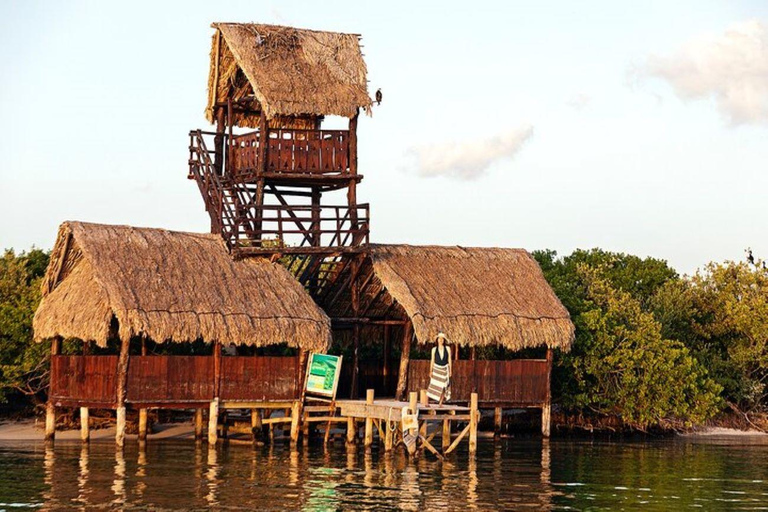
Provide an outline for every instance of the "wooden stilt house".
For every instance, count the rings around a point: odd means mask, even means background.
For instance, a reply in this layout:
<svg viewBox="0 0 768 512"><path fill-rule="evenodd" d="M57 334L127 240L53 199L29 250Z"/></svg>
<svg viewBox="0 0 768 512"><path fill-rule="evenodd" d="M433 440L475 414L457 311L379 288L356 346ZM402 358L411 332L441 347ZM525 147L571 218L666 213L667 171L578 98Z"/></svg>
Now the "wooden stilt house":
<svg viewBox="0 0 768 512"><path fill-rule="evenodd" d="M35 337L54 340L47 433L51 435L56 406L82 407L106 407L118 411L118 443L122 443L126 408L138 408L145 420L148 407L210 408L209 435L214 442L219 407L291 407L291 439L297 439L304 360L309 351L325 351L332 332L349 338L353 357L343 360L350 373L345 385L354 399L366 388L376 388L379 396L398 396L427 387L428 362L410 358L412 344L429 345L441 330L457 346L466 347L468 358L454 361L454 400L464 402L475 392L486 408L516 407L542 407L544 432L548 434L552 349L569 349L574 333L568 314L547 284L536 262L524 250L508 249L369 245L369 205L358 203L357 127L360 112L370 112L366 73L358 35L257 24L215 23L211 49L206 118L215 125L212 131L197 129L189 133L188 177L197 184L210 219L210 235L69 222L62 225L43 287L43 300L35 317ZM541 359L491 360L474 357L482 347L500 347L513 351L539 347ZM151 347L166 343L192 343L209 342L213 350L203 355L157 355ZM266 357L253 349L278 344L294 348L294 357ZM63 355L60 350L62 338L78 338L85 342L82 355ZM379 346L382 356L373 366L359 357L362 342ZM248 347L248 355L222 356L221 344ZM343 120L346 129L327 129L324 125L332 115ZM88 352L92 345L114 349L114 353ZM468 411L476 435L476 403ZM366 418L366 445L371 437L371 418ZM198 432L202 432L202 416L198 414ZM347 435L354 436L355 418Z"/></svg>
<svg viewBox="0 0 768 512"><path fill-rule="evenodd" d="M404 397L406 392L427 389L429 382L429 361L410 359L412 343L432 347L437 334L444 331L454 347L467 347L468 359L459 359L455 349L452 385L453 401L468 402L471 393L477 392L481 406L489 408L542 408L545 434L549 426L550 380L553 349L569 350L574 336L574 328L567 312L546 281L537 263L525 250L515 249L393 245L371 245L357 271L350 267L319 301L331 318L336 331L360 329L363 339L381 346L381 355L373 365L360 361L360 387L377 389L377 395ZM476 357L479 348L498 347L510 352L539 347L544 352L539 359L484 360ZM359 314L353 315L353 293L359 296ZM399 359L393 358L393 352L399 349Z"/></svg>
<svg viewBox="0 0 768 512"><path fill-rule="evenodd" d="M285 268L264 258L233 261L218 235L182 233L156 229L69 222L61 226L43 285L43 298L33 321L36 339L53 339L49 409L71 407L115 409L124 418L125 408L208 408L213 402L218 406L268 407L272 402L287 408L300 397L302 353L325 350L330 340L330 321ZM184 355L157 355L159 344L202 342L209 344L199 353ZM295 357L260 356L254 348L281 345L294 349ZM85 345L77 356L61 354L61 340L71 338L82 340ZM222 357L222 344L248 348L249 355Z"/></svg>

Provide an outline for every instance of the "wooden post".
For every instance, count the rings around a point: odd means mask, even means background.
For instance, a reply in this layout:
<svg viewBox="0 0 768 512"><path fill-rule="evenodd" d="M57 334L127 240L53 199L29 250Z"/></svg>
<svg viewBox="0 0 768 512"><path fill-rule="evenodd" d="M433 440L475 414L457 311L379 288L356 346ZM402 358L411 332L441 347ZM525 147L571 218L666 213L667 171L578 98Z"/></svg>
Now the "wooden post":
<svg viewBox="0 0 768 512"><path fill-rule="evenodd" d="M370 415L366 409L365 428L365 433L364 444L365 448L371 447L373 443L373 420ZM366 404L371 406L374 402L374 390L369 388L366 392Z"/></svg>
<svg viewBox="0 0 768 512"><path fill-rule="evenodd" d="M347 425L346 438L347 444L351 445L355 444L357 435L357 428L355 418L351 417L347 417Z"/></svg>
<svg viewBox="0 0 768 512"><path fill-rule="evenodd" d="M148 412L146 408L140 408L139 411L138 439L140 441L146 441L147 435Z"/></svg>
<svg viewBox="0 0 768 512"><path fill-rule="evenodd" d="M257 442L261 437L262 433L263 425L261 417L261 411L258 409L251 409L251 423L252 441Z"/></svg>
<svg viewBox="0 0 768 512"><path fill-rule="evenodd" d="M409 407L412 413L414 413L418 410L417 407L417 399L418 395L417 392L409 392ZM412 456L416 451L417 446L415 442L412 445L408 447L408 451ZM405 432L402 433L405 434Z"/></svg>
<svg viewBox="0 0 768 512"><path fill-rule="evenodd" d="M451 428L452 424L450 419L444 419L442 426L442 448L444 453L451 444ZM455 411L450 411L450 414L455 415Z"/></svg>
<svg viewBox="0 0 768 512"><path fill-rule="evenodd" d="M258 157L257 184L254 204L255 208L255 220L253 224L256 239L261 243L262 237L262 225L264 198L265 188L266 184L264 174L267 169L269 135L268 124L266 115L263 105L261 107L259 123L259 138ZM280 232L280 238L282 239L284 233Z"/></svg>
<svg viewBox="0 0 768 512"><path fill-rule="evenodd" d="M300 401L294 401L291 410L291 422L290 437L292 446L295 446L299 439L302 409Z"/></svg>
<svg viewBox="0 0 768 512"><path fill-rule="evenodd" d="M551 348L548 348L546 357L547 363L547 369L546 392L545 402L542 407L542 435L546 438L550 437L551 414L551 372L553 361L553 352Z"/></svg>
<svg viewBox="0 0 768 512"><path fill-rule="evenodd" d="M470 348L470 360L475 361L476 359L476 348L477 347L473 346L471 347Z"/></svg>
<svg viewBox="0 0 768 512"><path fill-rule="evenodd" d="M88 443L90 439L89 428L89 409L86 407L80 407L80 415L81 437L81 442Z"/></svg>
<svg viewBox="0 0 768 512"><path fill-rule="evenodd" d="M195 410L194 423L195 421L195 438L197 441L201 441L203 437L204 422L203 413L203 408L199 408Z"/></svg>
<svg viewBox="0 0 768 512"><path fill-rule="evenodd" d="M148 412L146 408L140 408L139 411L138 440L141 442L146 441L147 435L147 428ZM146 337L141 337L141 356L147 356L148 354L147 340Z"/></svg>
<svg viewBox="0 0 768 512"><path fill-rule="evenodd" d="M129 358L129 351L130 339L121 339L121 343L120 352L117 365L116 422L116 443L118 447L123 447L125 440L126 414L125 400L127 393L127 382Z"/></svg>
<svg viewBox="0 0 768 512"><path fill-rule="evenodd" d="M470 422L469 441L469 453L474 456L477 450L477 429L479 420L478 399L478 393L471 393L470 408L470 414L471 418Z"/></svg>
<svg viewBox="0 0 768 512"><path fill-rule="evenodd" d="M51 388L49 384L49 395L46 407L45 438L45 440L49 442L54 441L55 437L56 415L56 411L53 399L51 395ZM62 338L57 336L52 339L50 352L51 354L51 360L61 352L61 348Z"/></svg>
<svg viewBox="0 0 768 512"><path fill-rule="evenodd" d="M221 176L223 172L224 146L224 136L226 127L225 122L225 110L223 106L216 108L215 115L216 113L216 134L214 138L214 168L216 173Z"/></svg>
<svg viewBox="0 0 768 512"><path fill-rule="evenodd" d="M217 428L218 424L219 404L219 398L217 397L210 402L209 414L208 435L208 442L211 447L215 446L217 442L218 435Z"/></svg>
<svg viewBox="0 0 768 512"><path fill-rule="evenodd" d="M352 230L358 230L358 224L356 191L357 179L356 181L358 157L357 156L357 128L359 111L349 120L349 169L351 178L349 182L348 193L348 205L350 209L350 221ZM357 239L356 235L353 235L353 240Z"/></svg>
<svg viewBox="0 0 768 512"><path fill-rule="evenodd" d="M494 437L499 438L501 434L503 419L503 411L502 407L494 407Z"/></svg>
<svg viewBox="0 0 768 512"><path fill-rule="evenodd" d="M405 395L408 373L408 369L410 353L412 333L412 325L410 321L406 321L404 327L404 331L402 343L402 348L398 380L396 391L396 398L401 401Z"/></svg>
<svg viewBox="0 0 768 512"><path fill-rule="evenodd" d="M426 416L429 404L429 400L428 398L427 391L423 389L419 391L419 401L423 408L423 419L422 424L420 428L420 435L426 438L427 432L427 425Z"/></svg>
<svg viewBox="0 0 768 512"><path fill-rule="evenodd" d="M385 438L384 442L385 446L385 451L388 452L392 450L393 446L393 422L387 421L385 423Z"/></svg>

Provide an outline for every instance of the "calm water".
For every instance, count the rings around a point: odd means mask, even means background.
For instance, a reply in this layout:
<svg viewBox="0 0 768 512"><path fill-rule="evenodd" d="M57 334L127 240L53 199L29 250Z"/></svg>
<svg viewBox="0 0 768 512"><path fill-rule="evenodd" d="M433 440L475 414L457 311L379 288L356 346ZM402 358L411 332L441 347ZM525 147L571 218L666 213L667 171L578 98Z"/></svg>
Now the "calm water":
<svg viewBox="0 0 768 512"><path fill-rule="evenodd" d="M430 455L410 463L403 454L387 455L347 449L344 445L314 446L292 453L283 445L253 449L246 445L233 445L212 451L193 442L154 441L142 453L135 443L129 443L123 455L107 442L93 442L88 449L75 442L58 441L52 450L39 443L0 443L0 510L98 508L186 510L194 509L331 510L366 509L442 510L491 509L520 510L682 510L696 507L705 510L768 510L768 443L752 438L680 438L648 442L516 439L496 443L482 438L476 462L469 462L465 452L460 452L452 462L438 463Z"/></svg>

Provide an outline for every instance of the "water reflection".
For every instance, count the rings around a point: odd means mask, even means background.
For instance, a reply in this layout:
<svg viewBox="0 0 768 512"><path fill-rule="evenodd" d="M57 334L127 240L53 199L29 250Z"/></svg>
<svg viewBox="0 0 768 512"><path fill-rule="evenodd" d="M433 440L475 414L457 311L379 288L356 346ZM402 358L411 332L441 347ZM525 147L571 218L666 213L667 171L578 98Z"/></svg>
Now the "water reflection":
<svg viewBox="0 0 768 512"><path fill-rule="evenodd" d="M78 489L77 502L86 507L88 504L88 495L89 465L89 446L87 443L83 443L81 447L78 463Z"/></svg>
<svg viewBox="0 0 768 512"><path fill-rule="evenodd" d="M216 447L209 447L208 452L206 477L208 492L205 497L205 500L209 506L218 505L219 470L218 459L218 453Z"/></svg>
<svg viewBox="0 0 768 512"><path fill-rule="evenodd" d="M0 509L11 509L10 503L28 507L39 506L44 510L109 508L182 510L212 508L302 510L366 509L447 510L527 509L536 510L589 509L624 509L669 510L697 506L707 509L759 508L768 502L768 445L708 444L678 440L647 443L611 443L587 440L562 440L518 439L495 443L481 443L477 461L469 461L465 450L441 463L429 455L411 459L400 448L390 453L337 444L327 450L315 444L296 452L279 443L271 447L233 445L211 450L197 443L155 443L141 447L129 443L124 450L115 450L111 443L92 442L91 446L61 442L44 450L41 445L0 445Z"/></svg>
<svg viewBox="0 0 768 512"><path fill-rule="evenodd" d="M123 505L126 501L126 464L124 450L118 447L115 451L114 478L112 488L114 496L112 503L115 505Z"/></svg>

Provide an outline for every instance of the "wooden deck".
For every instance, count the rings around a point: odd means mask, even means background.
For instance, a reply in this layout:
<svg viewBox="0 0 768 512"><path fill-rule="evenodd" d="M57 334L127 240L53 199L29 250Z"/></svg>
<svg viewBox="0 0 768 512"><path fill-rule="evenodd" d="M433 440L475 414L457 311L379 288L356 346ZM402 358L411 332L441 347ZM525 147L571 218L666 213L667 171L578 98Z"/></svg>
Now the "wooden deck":
<svg viewBox="0 0 768 512"><path fill-rule="evenodd" d="M387 421L402 421L402 409L409 406L409 402L387 399L380 399L369 405L365 400L340 400L336 402L342 416L357 418L372 418ZM417 409L420 417L427 416L434 419L443 419L449 416L455 420L469 420L470 408L461 406L446 404L442 405L432 404L418 404Z"/></svg>

